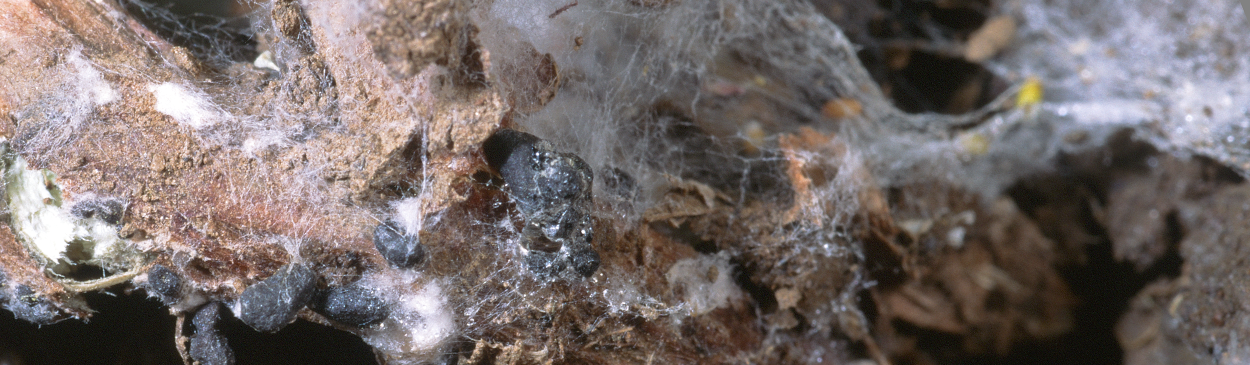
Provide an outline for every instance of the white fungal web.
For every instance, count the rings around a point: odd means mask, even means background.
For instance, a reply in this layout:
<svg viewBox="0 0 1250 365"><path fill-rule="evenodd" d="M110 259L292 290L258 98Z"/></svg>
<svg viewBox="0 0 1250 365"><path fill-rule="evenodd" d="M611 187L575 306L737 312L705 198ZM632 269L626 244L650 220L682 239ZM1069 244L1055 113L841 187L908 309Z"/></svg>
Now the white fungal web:
<svg viewBox="0 0 1250 365"><path fill-rule="evenodd" d="M456 343L503 331L529 313L557 314L580 304L600 311L582 332L591 333L621 317L636 316L677 323L716 308L744 304L749 296L735 281L744 258L768 254L781 257L778 266L790 271L845 270L864 258L852 236L860 189L875 182L857 178L866 166L880 166L895 158L908 161L880 175L887 180L935 158L910 151L877 151L871 160L841 145L877 146L878 138L900 128L941 150L954 144L933 134L930 124L957 124L970 118L903 115L887 103L855 58L854 50L837 28L803 1L758 1L582 2L559 13L567 1L477 1L467 8L479 42L494 64L531 61L530 52L551 55L561 74L562 87L544 107L514 118L518 129L533 133L586 160L595 172L596 218L621 232L643 225L647 211L661 203L675 181L711 188L720 214L744 236L738 242L716 242L718 252L697 254L656 272L662 288L680 288L681 293L652 291L647 283L609 260L591 278L550 280L535 276L525 268L525 250L513 216L484 219L467 217L483 243L475 247L498 253L468 264L494 268L485 276L433 277L420 272L382 268L361 280L391 302L393 314L377 328L361 330L362 337L395 363L414 363L438 356ZM336 90L364 86L335 84L324 67L302 58L319 47L336 49L322 60L359 74L387 74L364 33L383 16L380 2L302 1L311 35L284 36L271 17L275 4L257 2L245 18L191 26L146 3L128 2L127 9L148 19L147 25L171 24L160 35L179 42L221 77L191 81L184 75L165 81L142 75L126 75L150 81L145 89L155 100L155 109L192 131L201 141L265 160L293 147L319 149L304 143L315 136L339 131L346 110L359 110L370 101L340 96ZM324 187L328 162L312 162L274 191L228 192L261 197L249 204L266 207L311 206L337 201ZM376 210L377 222L395 218L412 234L457 218L420 210L432 177L413 183L422 192ZM810 332L825 334L845 315L863 320L853 301L854 294L871 283L855 272L831 301L817 305ZM397 108L430 102L419 77L376 87L380 97L398 99ZM794 224L787 227L753 223L737 213L752 209L796 208ZM863 104L862 114L838 122L820 114L820 105L834 98L853 98ZM806 128L827 138L822 143L789 150L781 149L780 136ZM428 134L430 120L412 109L392 111L408 117L377 128L406 128ZM789 170L794 164L815 167L817 183L798 196ZM275 237L259 232L243 232L259 242L279 242L297 261L304 237ZM64 83L76 89L52 94L93 95L88 101L109 102L104 88ZM53 150L60 135L41 131L28 149ZM520 73L491 75L494 79L539 85ZM89 105L51 103L69 108L65 115L85 114ZM186 264L193 252L175 257L176 264ZM308 222L292 222L293 226L314 229Z"/></svg>
<svg viewBox="0 0 1250 365"><path fill-rule="evenodd" d="M1246 57L1245 17L1238 17L1235 1L1210 4L1181 0L1158 8L1129 2L1002 2L996 11L1016 18L1022 25L1017 40L989 65L999 76L1017 84L1038 76L1048 95L1037 108L1011 105L1018 89L1013 87L981 110L963 116L906 115L890 105L858 63L852 48L840 31L803 2L675 1L648 7L638 2L582 2L566 10L567 1L486 1L474 14L483 47L496 59L520 58L531 49L553 56L565 83L545 107L517 119L518 128L535 134L583 157L596 169L596 200L623 199L602 172L614 169L634 178L640 193L637 203L597 214L628 228L661 200L671 176L707 184L730 195L734 206L741 208L756 200L778 202L788 198L771 194L788 181L776 136L806 127L840 136L830 143L849 143L865 153L834 157L814 152L797 154L800 161L837 170L829 184L813 191L802 215L820 223L777 232L796 258L808 254L859 256L857 244L841 234L859 208L856 196L865 183L889 186L943 182L993 197L1022 177L1052 169L1055 156L1099 146L1112 134L1127 127L1166 151L1209 155L1245 173L1250 170L1245 137L1250 121ZM834 98L853 98L864 105L860 117L836 121L820 113L820 105ZM602 295L613 309L659 299L619 287ZM869 167L873 181L852 179L860 165ZM829 304L839 310L856 312L849 300ZM763 100L763 107L733 109L755 99ZM843 293L871 284L858 278ZM1153 59L1175 59L1179 62L1144 62ZM497 77L525 78L525 73Z"/></svg>
<svg viewBox="0 0 1250 365"><path fill-rule="evenodd" d="M561 90L542 109L518 119L517 128L539 136L581 156L596 170L595 198L600 204L629 201L595 213L621 229L635 228L651 208L662 203L674 179L708 186L728 198L724 209L737 210L762 204L781 209L799 204L798 224L789 227L744 225L748 233L740 242L718 242L720 252L700 254L697 259L680 261L667 271L668 285L683 288L685 295L671 296L646 292L644 283L615 273L610 261L591 281L596 295L590 298L611 309L605 316L655 311L676 324L730 298L747 298L738 285L725 285L726 277L683 277L716 265L720 273L741 269L724 258L784 251L779 267L818 271L817 262L847 264L862 259L859 246L847 235L859 206L856 198L865 181L853 178L864 163L855 152L833 155L820 150L798 150L788 158L778 144L778 135L808 128L832 136L851 126L840 124L820 114L821 104L838 97L864 99L864 118L902 117L880 95L855 58L853 49L838 30L803 2L667 2L654 8L623 2L583 2L551 16L568 1L494 1L473 11L482 45L494 59L523 56L532 50L552 56L561 73ZM841 312L859 316L851 297L868 282L855 279L842 289L842 299L823 305L823 316L811 319L813 333L827 332ZM787 169L791 162L824 167L824 182L802 196L795 196ZM611 184L613 169L635 181L636 195ZM807 147L817 149L849 143L847 139L834 137L824 145ZM501 78L525 78L526 74L492 75ZM744 101L761 103L753 108L738 108ZM812 255L842 260L805 260ZM729 214L730 223L749 218ZM516 79L513 84L542 84Z"/></svg>
<svg viewBox="0 0 1250 365"><path fill-rule="evenodd" d="M29 88L40 92L25 96L35 100L29 100L34 107L16 111L14 117L19 119L33 119L47 121L45 126L22 140L17 147L37 153L67 145L74 137L74 132L94 121L91 114L97 107L111 103L119 98L118 92L104 79L104 74L111 71L103 70L82 55L82 49L76 48L66 50L61 68L50 78L38 81L41 86ZM13 87L22 87L35 80L11 80ZM61 99L66 95L74 95L69 99Z"/></svg>
<svg viewBox="0 0 1250 365"><path fill-rule="evenodd" d="M1199 154L1213 159L1250 178L1250 81L1250 21L1243 2L1172 1L1153 3L1114 0L1095 2L1059 0L1043 2L1010 2L1007 11L1023 20L1016 44L988 67L1003 75L1037 76L1046 81L1047 101L1041 105L1039 117L1058 125L1131 127L1135 132L1134 137L1149 142L1161 150L1180 155ZM1236 332L1205 328L1204 343L1191 346L1208 349L1214 359L1243 359L1250 350L1250 342L1237 338ZM1227 278L1197 276L1196 285L1225 286Z"/></svg>
<svg viewBox="0 0 1250 365"><path fill-rule="evenodd" d="M1045 3L1009 2L1005 8L1011 14L1023 20L1015 45L989 66L1000 74L1017 77L1034 75L1045 81L1048 98L1043 110L1051 120L1082 125L1126 125L1134 127L1140 137L1165 150L1181 154L1196 153L1216 159L1246 176L1250 176L1250 89L1250 56L1250 37L1245 36L1250 24L1240 2L1170 1L1149 6L1129 1L1084 2L1080 1L1054 1Z"/></svg>
<svg viewBox="0 0 1250 365"><path fill-rule="evenodd" d="M747 297L739 287L725 283L745 256L784 253L776 266L794 270L817 270L819 262L850 264L864 260L860 244L851 238L863 188L943 181L992 196L1023 175L1049 169L1051 156L1096 145L1118 127L1138 128L1150 141L1173 151L1203 153L1247 172L1248 58L1218 56L1246 54L1245 17L1228 18L1237 2L1176 1L1157 7L1125 2L1006 2L999 9L1021 21L1019 40L989 67L1008 81L1040 76L1049 92L1037 111L1006 109L1001 99L967 116L906 115L890 105L856 59L854 48L834 25L804 1L652 1L480 0L465 7L479 43L495 66L513 62L537 70L532 53L550 54L560 73L561 87L543 107L514 115L515 128L537 135L586 160L595 172L596 218L620 232L646 223L647 212L662 203L675 181L704 185L723 195L726 224L742 228L742 238L667 269L666 286L684 286L685 296L648 292L645 284L606 261L597 274L586 280L540 280L524 268L524 252L514 215L471 220L483 248L499 252L478 265L496 270L480 277L434 277L390 268L366 274L364 283L384 293L396 312L381 328L362 332L366 341L398 363L423 361L444 352L448 345L506 327L517 313L559 311L559 302L590 303L604 310L586 333L617 315L630 314L675 321ZM212 80L158 80L146 75L125 75L146 81L156 109L192 130L204 141L263 160L293 147L322 149L305 141L341 131L348 110L361 110L372 101L340 96L337 89L375 87L379 97L399 100L393 112L406 118L377 126L429 134L430 115L413 115L430 97L422 85L428 76L377 86L336 84L324 65L301 58L324 46L336 49L323 60L356 74L387 75L366 36L370 25L384 18L382 1L300 1L310 32L292 37L280 34L268 2L247 4L253 11L237 18L189 24L147 3L129 0L125 9L163 27L160 35L188 45L188 51L222 75ZM92 110L120 99L108 76L136 71L100 69L70 49L56 78L15 117L45 119L48 126L14 143L22 153L41 155L69 143L76 128L92 122ZM326 193L331 162L311 161L278 191L250 192L262 206L331 204L342 198ZM420 192L371 210L378 222L393 218L413 233L462 217L421 210L433 179L426 175L412 185ZM811 318L813 333L825 333L846 315L861 319L853 294L873 283L856 271L819 318ZM752 225L737 213L759 206L797 207L793 226ZM821 106L833 99L855 99L862 107L858 114L835 120L821 113ZM785 149L781 139L808 129L826 138L817 144ZM492 74L488 80L523 85L545 85L536 75ZM805 192L795 193L792 169L797 163L814 182ZM278 240L297 257L303 236ZM707 281L691 281L686 272L719 270ZM984 152L967 146L968 137L989 140ZM1079 144L1064 139L1076 131L1090 136ZM1158 57L1181 60L1174 63L1133 62ZM1073 18L1070 13L1099 14Z"/></svg>

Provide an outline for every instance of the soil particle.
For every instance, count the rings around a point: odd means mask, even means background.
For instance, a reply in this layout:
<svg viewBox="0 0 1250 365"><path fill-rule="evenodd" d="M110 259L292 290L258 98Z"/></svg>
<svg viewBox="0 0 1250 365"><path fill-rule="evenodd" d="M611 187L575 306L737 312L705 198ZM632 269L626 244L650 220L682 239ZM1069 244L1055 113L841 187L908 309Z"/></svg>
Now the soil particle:
<svg viewBox="0 0 1250 365"><path fill-rule="evenodd" d="M385 16L368 35L374 51L390 71L397 76L406 78L414 76L428 65L434 63L446 65L458 63L458 58L466 44L470 31L466 19L466 2L444 0L400 1L387 0L380 3Z"/></svg>

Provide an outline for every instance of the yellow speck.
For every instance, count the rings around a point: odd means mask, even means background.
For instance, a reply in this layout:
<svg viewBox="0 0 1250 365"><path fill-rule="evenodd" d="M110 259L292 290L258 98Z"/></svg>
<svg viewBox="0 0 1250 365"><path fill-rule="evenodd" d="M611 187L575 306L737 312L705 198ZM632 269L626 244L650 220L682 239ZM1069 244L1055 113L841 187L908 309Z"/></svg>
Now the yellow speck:
<svg viewBox="0 0 1250 365"><path fill-rule="evenodd" d="M764 86L768 84L767 79L762 76L758 75L755 75L752 80L756 86Z"/></svg>
<svg viewBox="0 0 1250 365"><path fill-rule="evenodd" d="M747 150L750 152L754 152L764 144L767 133L760 122L752 120L745 124L742 129L747 145Z"/></svg>
<svg viewBox="0 0 1250 365"><path fill-rule="evenodd" d="M987 153L990 146L990 140L983 134L974 132L962 133L958 138L958 142L964 151L971 155L982 155Z"/></svg>
<svg viewBox="0 0 1250 365"><path fill-rule="evenodd" d="M1169 305L1168 312L1172 317L1177 317L1177 312L1181 303L1182 303L1185 294L1177 294L1171 301Z"/></svg>
<svg viewBox="0 0 1250 365"><path fill-rule="evenodd" d="M1036 77L1028 77L1017 94L1016 103L1017 108L1029 108L1041 102L1044 96L1044 92L1041 80Z"/></svg>

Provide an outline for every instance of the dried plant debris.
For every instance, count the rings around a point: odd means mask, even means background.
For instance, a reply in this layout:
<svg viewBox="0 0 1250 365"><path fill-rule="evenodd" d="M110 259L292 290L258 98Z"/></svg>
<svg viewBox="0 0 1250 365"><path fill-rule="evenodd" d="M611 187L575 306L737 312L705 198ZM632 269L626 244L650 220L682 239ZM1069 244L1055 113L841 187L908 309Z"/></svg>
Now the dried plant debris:
<svg viewBox="0 0 1250 365"><path fill-rule="evenodd" d="M233 364L230 325L265 339L284 334L293 322L357 336L385 363L919 363L1013 358L1029 346L1111 342L1111 322L1088 323L1090 303L1109 298L1108 312L1138 293L1117 332L1126 351L1199 350L1186 356L1234 361L1247 352L1236 289L1244 281L1238 233L1246 156L1240 125L1247 57L1225 23L1228 3L1196 10L1195 23L1172 29L1189 0L1159 8L1118 2L1010 4L991 1L860 3L841 1L649 1L401 0L246 2L249 15L229 18L184 17L142 2L7 0L0 34L0 163L4 187L0 232L0 300L17 318L41 325L93 316L85 294L141 289L196 328L184 360L207 364ZM1125 48L1104 30L1069 18L1088 9L1139 32L1128 38L1162 47ZM1116 289L1103 296L1079 279L1109 269ZM1173 50L1183 65L1141 72L1159 49Z"/></svg>

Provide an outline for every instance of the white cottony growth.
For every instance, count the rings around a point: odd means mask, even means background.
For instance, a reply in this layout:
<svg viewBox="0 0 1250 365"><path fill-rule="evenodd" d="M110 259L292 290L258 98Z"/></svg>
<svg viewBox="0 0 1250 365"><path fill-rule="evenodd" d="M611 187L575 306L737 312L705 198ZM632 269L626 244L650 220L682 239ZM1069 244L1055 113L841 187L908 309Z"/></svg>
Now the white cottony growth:
<svg viewBox="0 0 1250 365"><path fill-rule="evenodd" d="M75 139L76 131L88 124L97 122L99 118L96 114L98 107L112 103L120 98L119 94L105 78L101 67L83 56L81 49L74 48L66 51L64 62L59 63L59 67L48 74L46 78L35 80L12 78L4 80L6 90L38 90L38 92L27 91L22 93L40 99L29 107L16 113L18 120L39 120L47 127L23 136L22 145L30 152L55 149Z"/></svg>
<svg viewBox="0 0 1250 365"><path fill-rule="evenodd" d="M271 51L264 51L254 60L253 65L254 67L264 69L268 69L274 71L280 71L279 66L274 62L273 57Z"/></svg>
<svg viewBox="0 0 1250 365"><path fill-rule="evenodd" d="M392 203L396 213L394 221L398 223L400 227L404 228L408 234L416 234L420 229L423 222L423 216L421 203L421 199L417 198L407 198Z"/></svg>
<svg viewBox="0 0 1250 365"><path fill-rule="evenodd" d="M431 282L414 295L404 296L393 314L412 315L421 319L422 324L408 327L413 348L430 349L437 345L452 332L454 321L451 313L446 310L445 299L442 295L441 287L436 283Z"/></svg>
<svg viewBox="0 0 1250 365"><path fill-rule="evenodd" d="M67 254L70 243L79 242L84 258L101 259L117 254L113 249L121 241L116 227L97 218L76 218L63 206L62 193L55 181L56 175L45 169L29 169L24 159L15 155L4 173L5 189L14 231L19 238L45 258L50 265L55 265L58 260L75 263Z"/></svg>
<svg viewBox="0 0 1250 365"><path fill-rule="evenodd" d="M154 109L169 116L179 123L197 129L213 125L224 119L223 113L201 94L194 93L180 85L166 82L159 85L149 85L149 89L153 94L156 100Z"/></svg>
<svg viewBox="0 0 1250 365"><path fill-rule="evenodd" d="M1250 173L1250 146L1246 139L1250 132L1250 80L1250 25L1238 2L1186 0L1152 3L1119 0L1111 1L1062 0L1058 1L1008 3L1006 10L1022 22L1016 40L1003 56L989 65L995 72L1010 79L1037 75L1045 85L1047 100L1061 116L1083 125L1107 124L1113 121L1138 126L1139 136L1166 150L1207 155L1236 169L1244 175Z"/></svg>
<svg viewBox="0 0 1250 365"><path fill-rule="evenodd" d="M584 22L594 19L587 15L594 13L598 5L588 1L569 8L560 13L556 18L549 17L554 11L567 5L571 2L567 0L549 0L527 1L503 0L494 2L490 11L490 16L510 26L523 31L514 35L532 43L536 48L545 52L560 53L570 51L573 45L560 37L554 37L550 35L585 26Z"/></svg>
<svg viewBox="0 0 1250 365"><path fill-rule="evenodd" d="M104 105L116 100L118 97L117 93L102 76L100 72L92 65L82 57L81 52L74 52L70 54L68 61L73 68L76 74L74 80L78 90L88 95L90 100L96 105Z"/></svg>
<svg viewBox="0 0 1250 365"><path fill-rule="evenodd" d="M532 54L550 54L561 75L559 91L544 106L514 114L511 126L539 136L585 159L595 171L596 202L622 202L619 209L599 209L594 215L622 228L631 227L666 194L672 175L723 191L729 204L744 208L755 199L784 204L786 199L763 194L790 181L782 162L810 165L815 181L800 206L798 225L779 227L773 247L794 252L787 260L810 255L841 257L858 255L859 248L843 230L861 210L858 193L864 184L902 185L942 177L994 196L1020 175L1050 168L1068 132L1086 132L1090 141L1101 141L1099 129L1144 126L1156 119L1161 144L1209 152L1229 162L1246 153L1250 98L1245 52L1249 28L1230 2L1177 1L1153 7L1125 1L1007 2L997 9L1011 13L1022 23L1018 38L989 67L1011 82L1036 75L1047 88L1046 101L1033 115L1009 112L992 115L967 134L987 137L986 152L970 153L940 126L946 116L906 115L893 108L864 71L844 35L806 1L670 1L654 8L635 1L583 1L554 16L569 0L498 0L473 3L474 41L482 46L492 78L526 86L535 76L514 70L532 69ZM268 100L260 116L243 109L254 91L234 89L241 97L218 91L213 99L189 82L150 84L156 110L218 142L229 139L246 152L299 143L297 136L320 134L319 125L280 122L347 118L366 101L344 96L333 109L303 110L284 98ZM362 331L363 339L394 362L421 361L457 332L473 333L471 314L458 324L460 313L494 307L465 303L460 282L415 271L379 269L366 275L361 284L384 294L392 312L384 322ZM379 2L303 1L303 9L323 60L345 93L355 73L385 73L365 32L383 16ZM78 224L52 200L51 173L26 170L19 160L6 176L16 231L52 259L64 256L65 246L84 228L103 238L111 227ZM745 298L733 279L729 251L675 262L664 275L679 300L673 312L701 314ZM72 53L65 71L74 78L59 81L82 99L55 104L67 110L44 114L72 122L118 97L95 66ZM596 275L611 314L658 307L652 296L629 275ZM837 135L853 152L793 151L793 161L778 155L777 136L803 127ZM260 36L271 49L251 63L258 68L291 70L306 50L280 36ZM411 234L440 217L420 205L426 195L392 202L393 218ZM862 117L836 122L821 114L820 105L837 97L862 102ZM371 95L419 102L426 79L417 78ZM762 116L726 111L748 96L769 101ZM618 169L632 184L606 187L605 169ZM731 84L731 98L704 86ZM500 296L526 297L530 291L514 289ZM833 303L828 310L855 312L854 307ZM828 322L816 322L813 332L829 332ZM22 232L40 224L45 237ZM504 250L519 247L515 240L499 241ZM739 153L745 140L756 153ZM259 23L259 35L277 31ZM297 199L333 199L315 194ZM859 284L849 284L845 293L854 293Z"/></svg>
<svg viewBox="0 0 1250 365"><path fill-rule="evenodd" d="M376 326L365 330L362 334L362 339L389 358L404 363L417 361L419 357L435 353L441 343L455 332L456 328L455 314L451 311L441 285L436 281L420 282L421 274L406 270L389 270L372 274L362 279L360 285L383 294L391 309L389 317ZM421 289L413 291L414 286Z"/></svg>
<svg viewBox="0 0 1250 365"><path fill-rule="evenodd" d="M1054 103L1044 106L1059 117L1069 117L1084 124L1099 125L1103 124L1114 125L1124 125L1128 122L1137 122L1147 120L1153 115L1159 113L1158 106L1154 104L1135 100L1104 100L1095 102L1086 102L1080 101L1064 103Z"/></svg>
<svg viewBox="0 0 1250 365"><path fill-rule="evenodd" d="M76 238L84 240L90 244L84 244L84 249L89 249L88 257L97 258L104 256L111 256L112 250L119 247L118 244L123 241L118 234L118 230L116 226L107 223L100 219L76 219L75 234Z"/></svg>
<svg viewBox="0 0 1250 365"><path fill-rule="evenodd" d="M688 307L692 315L699 315L727 305L732 301L744 298L743 294L732 278L732 267L729 263L729 256L723 253L715 255L702 255L697 258L680 260L669 269L665 276L670 285L676 288L683 288L685 303Z"/></svg>
<svg viewBox="0 0 1250 365"><path fill-rule="evenodd" d="M14 231L25 242L36 249L46 258L54 262L65 255L67 246L74 238L75 226L72 218L69 213L60 207L61 200L60 193L55 187L55 174L49 171L40 169L28 169L25 160L17 156L12 162L5 173L6 193L8 197L10 214L12 218Z"/></svg>

